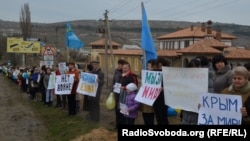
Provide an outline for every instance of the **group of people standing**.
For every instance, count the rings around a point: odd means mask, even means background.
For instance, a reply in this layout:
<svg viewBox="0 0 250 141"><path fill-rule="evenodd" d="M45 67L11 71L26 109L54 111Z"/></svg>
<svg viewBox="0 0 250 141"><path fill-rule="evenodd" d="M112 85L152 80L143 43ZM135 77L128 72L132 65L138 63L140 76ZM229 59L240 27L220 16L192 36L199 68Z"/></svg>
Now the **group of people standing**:
<svg viewBox="0 0 250 141"><path fill-rule="evenodd" d="M112 92L115 85L120 84L121 88L119 93L116 92L115 95L116 104L115 111L116 124L115 129L119 125L131 125L135 124L135 119L138 118L139 111L143 112L142 113L143 119L145 125L154 125L155 119L158 125L167 125L169 124L166 110L168 106L166 104L165 106L164 97L164 92L163 87L158 97L152 106L137 102L135 99L136 94L138 91L139 85L138 81L138 77L132 70L129 63L125 60L120 59L117 63L118 65L117 69L115 71L113 78L113 86L111 90ZM171 64L165 59L160 57L156 59L148 61L147 65L147 69L149 70L156 71L162 71L162 66L168 66ZM124 105L126 105L126 108L124 108ZM126 110L124 113L124 109Z"/></svg>
<svg viewBox="0 0 250 141"><path fill-rule="evenodd" d="M77 94L77 89L80 79L81 72L79 70L77 66L73 61L66 63L67 68L63 71L59 70L59 66L57 64L54 68L50 67L47 67L44 65L40 67L38 66L31 67L18 70L15 81L11 75L11 79L19 85L22 92L30 95L29 98L37 101L39 97L36 93L41 93L41 97L40 101L48 107L51 107L55 101L55 107L64 109L68 109L68 116L70 117L75 115L79 112L80 108L80 97L78 93ZM83 109L88 109L88 116L87 120L90 120L95 122L99 122L100 118L100 98L102 91L102 87L104 83L104 74L101 69L98 61L92 61L88 66L88 73L96 74L98 76L97 83L98 81L98 86L96 94L96 97L91 97L89 96L84 98L84 105ZM61 95L57 94L55 96L55 80L57 75L61 75L64 74L74 74L74 80L72 88L70 93ZM18 69L16 68L12 70L12 74Z"/></svg>
<svg viewBox="0 0 250 141"><path fill-rule="evenodd" d="M159 96L156 99L152 106L141 103L135 100L136 95L139 89L140 85L138 81L138 77L131 69L130 63L123 59L117 61L117 67L114 72L111 90L114 94L116 104L114 112L115 118L115 129L119 125L134 125L140 111L141 112L144 124L147 125L167 125L169 124L167 111L168 105L165 104L163 81ZM227 94L238 95L242 96L242 101L243 105L241 109L242 119L242 124L250 124L250 63L247 63L243 66L239 66L231 67L224 55L216 55L210 60L204 56L198 56L188 61L187 68L208 68L208 93ZM62 74L57 65L55 69L43 66L41 68L37 67L33 67L29 74L27 70L28 69L20 70L16 78L17 82L20 86L22 91L25 92L29 91L31 99L35 99L37 91L41 91L41 100L45 105L51 106L53 102L53 95L55 91L55 77ZM104 74L101 69L98 61L92 61L87 67L87 73L97 74L97 78L98 86L95 97L84 95L83 106L83 111L87 111L86 119L96 122L99 122L100 118L100 99L104 82ZM71 93L64 95L56 95L56 106L65 108L67 102L68 110L68 116L75 116L79 110L79 100L77 90L80 78L80 73L75 63L71 62L67 63L68 69L63 74L74 74L74 81ZM147 70L154 71L162 71L162 67L170 66L170 62L164 58L160 57L153 59L147 62ZM180 119L181 117L181 124L186 125L196 125L198 122L198 113L190 111L181 110ZM119 92L113 90L119 84Z"/></svg>
<svg viewBox="0 0 250 141"><path fill-rule="evenodd" d="M95 74L97 75L97 80L98 86L96 91L96 95L95 97L84 95L84 97L83 110L88 112L86 119L95 122L99 122L100 118L100 98L102 91L102 87L104 83L104 74L101 69L99 63L99 61L92 61L87 67L87 71L83 71L85 72ZM77 92L77 88L79 84L81 72L78 69L76 64L72 62L69 62L67 66L68 66L68 70L64 73L67 74L73 74L74 76L74 82L72 88L71 93L67 95L57 95L57 105L60 105L61 103L65 103L65 96L67 96L68 108L68 116L73 116L80 112L80 97L78 93ZM59 75L63 73L60 73L59 69L57 69L56 74Z"/></svg>
<svg viewBox="0 0 250 141"><path fill-rule="evenodd" d="M187 67L201 68L203 67L208 68L208 93L225 94L240 95L242 98L242 104L243 104L240 110L241 110L242 118L242 123L240 124L250 124L250 85L249 81L250 73L250 63L247 63L242 66L237 66L233 67L233 66L229 64L225 56L220 54L221 55L217 55L213 56L212 60L210 61L204 56L198 56L189 61ZM198 113L182 110L181 115L181 123L185 125L197 125L198 121ZM196 106L199 108L199 105Z"/></svg>
<svg viewBox="0 0 250 141"><path fill-rule="evenodd" d="M138 116L138 113L141 112L143 120L145 125L167 125L169 124L167 111L168 105L165 105L164 98L164 94L163 85L159 95L155 101L152 106L147 105L143 103L140 103L135 100L135 97L139 87L137 75L133 73L129 63L125 60L120 59L117 63L118 65L113 77L113 86L111 92L117 83L121 85L121 90L119 93L115 93L115 97L116 103L115 112L116 124L115 128L117 128L117 125L131 125L135 124L135 120ZM223 54L213 56L210 61L206 56L197 56L193 59L189 60L186 67L191 68L193 67L198 68L208 68L208 83L207 85L208 89L207 93L228 94L238 95L242 96L242 101L243 105L241 109L242 119L242 124L250 124L250 85L249 81L250 77L250 63L247 63L243 66L236 66L233 68L228 62ZM180 116L181 124L186 125L198 125L198 113L190 111L181 110ZM159 57L156 59L152 59L147 62L147 70L154 71L162 71L162 66L170 66L169 61L163 58ZM128 106L126 107L127 113L124 110L124 105ZM199 105L196 106L199 108Z"/></svg>

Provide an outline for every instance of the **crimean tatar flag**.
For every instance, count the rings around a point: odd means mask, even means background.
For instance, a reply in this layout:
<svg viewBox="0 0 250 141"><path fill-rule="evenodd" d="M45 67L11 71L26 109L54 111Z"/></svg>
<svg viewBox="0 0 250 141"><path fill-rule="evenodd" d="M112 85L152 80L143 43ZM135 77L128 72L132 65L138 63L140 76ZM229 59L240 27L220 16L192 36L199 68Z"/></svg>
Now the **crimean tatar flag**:
<svg viewBox="0 0 250 141"><path fill-rule="evenodd" d="M141 40L141 44L143 51L143 68L146 69L147 63L148 61L152 59L156 59L157 58L157 54L153 39L151 35L150 27L149 26L146 13L143 2L141 3L142 9L142 23Z"/></svg>
<svg viewBox="0 0 250 141"><path fill-rule="evenodd" d="M72 28L71 27L69 22L67 22L66 27L66 46L69 48L75 49L79 49L84 46L84 44L75 34Z"/></svg>

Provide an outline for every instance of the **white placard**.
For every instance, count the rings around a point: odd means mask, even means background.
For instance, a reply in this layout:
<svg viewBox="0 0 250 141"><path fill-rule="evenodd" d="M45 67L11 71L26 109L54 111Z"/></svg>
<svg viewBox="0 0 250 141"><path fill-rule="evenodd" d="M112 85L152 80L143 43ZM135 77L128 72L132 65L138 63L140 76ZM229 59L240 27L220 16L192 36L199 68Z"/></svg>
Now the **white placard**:
<svg viewBox="0 0 250 141"><path fill-rule="evenodd" d="M240 109L242 106L242 97L239 95L218 94L209 93L205 93L200 96L200 106L198 120L198 125L241 125L242 115L240 111Z"/></svg>
<svg viewBox="0 0 250 141"><path fill-rule="evenodd" d="M71 94L72 89L74 82L74 76L76 75L72 74L63 74L61 75L56 75L55 93L56 94L60 95Z"/></svg>
<svg viewBox="0 0 250 141"><path fill-rule="evenodd" d="M198 108L199 98L202 92L203 93L207 93L208 91L208 68L191 68L169 67L162 67L163 74L164 94L165 104L175 109L181 109L198 113Z"/></svg>
<svg viewBox="0 0 250 141"><path fill-rule="evenodd" d="M81 72L80 76L80 80L77 88L77 93L90 96L95 97L96 97L96 94L98 85L97 78L98 78L97 74L93 74L84 72Z"/></svg>
<svg viewBox="0 0 250 141"><path fill-rule="evenodd" d="M156 100L160 93L162 89L162 81L163 77L162 76L162 72L160 71L156 71L142 70L142 82L141 80L142 85L139 90L135 98L135 100L141 103L152 106L155 100Z"/></svg>

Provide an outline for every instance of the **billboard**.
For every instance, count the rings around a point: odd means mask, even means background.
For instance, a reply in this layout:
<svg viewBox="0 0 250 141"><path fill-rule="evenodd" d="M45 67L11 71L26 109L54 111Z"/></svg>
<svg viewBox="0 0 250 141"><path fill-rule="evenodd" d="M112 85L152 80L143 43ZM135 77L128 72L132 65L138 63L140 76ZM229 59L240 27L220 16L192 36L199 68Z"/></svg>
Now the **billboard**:
<svg viewBox="0 0 250 141"><path fill-rule="evenodd" d="M24 41L23 38L12 37L8 37L10 38L7 38L7 52L10 53L40 53L40 42L38 41Z"/></svg>

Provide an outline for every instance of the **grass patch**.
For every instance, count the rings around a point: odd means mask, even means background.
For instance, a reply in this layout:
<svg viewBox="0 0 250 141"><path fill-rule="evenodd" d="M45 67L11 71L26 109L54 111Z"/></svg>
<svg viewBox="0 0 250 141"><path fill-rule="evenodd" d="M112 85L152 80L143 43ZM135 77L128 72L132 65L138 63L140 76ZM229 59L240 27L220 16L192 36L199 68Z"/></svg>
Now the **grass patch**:
<svg viewBox="0 0 250 141"><path fill-rule="evenodd" d="M73 139L78 136L85 134L89 132L93 129L98 128L98 124L96 124L92 122L87 121L82 117L78 115L69 117L67 115L67 111L62 110L54 107L48 107L44 105L40 102L31 102L32 108L33 106L34 111L37 115L37 117L41 119L43 123L43 125L47 128L48 132L45 136L47 141L68 141Z"/></svg>

